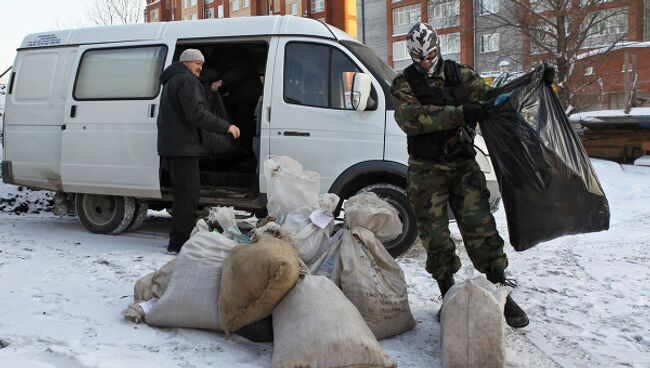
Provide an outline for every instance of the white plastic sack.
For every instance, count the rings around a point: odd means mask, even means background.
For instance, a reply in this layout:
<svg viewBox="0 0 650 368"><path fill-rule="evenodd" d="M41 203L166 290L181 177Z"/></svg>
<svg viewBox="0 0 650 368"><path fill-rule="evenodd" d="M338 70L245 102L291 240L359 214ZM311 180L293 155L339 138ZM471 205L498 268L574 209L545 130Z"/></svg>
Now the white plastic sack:
<svg viewBox="0 0 650 368"><path fill-rule="evenodd" d="M348 228L362 227L369 230L374 233L379 240L384 242L394 239L403 232L403 227L398 212L394 207L384 200L380 198L374 192L363 192L348 199L345 203L345 222Z"/></svg>
<svg viewBox="0 0 650 368"><path fill-rule="evenodd" d="M508 292L508 288L496 287L483 277L478 277L453 286L445 295L441 315L442 350L443 368L500 368L505 367L505 320L503 316L503 310Z"/></svg>
<svg viewBox="0 0 650 368"><path fill-rule="evenodd" d="M304 206L318 206L320 189L320 174L310 171L304 171L299 162L286 156L278 156L268 159L264 164L264 174L266 179L267 199L267 207L269 215L275 217L279 223L283 223L288 213Z"/></svg>
<svg viewBox="0 0 650 368"><path fill-rule="evenodd" d="M284 298L277 306L272 314L273 324L274 346L272 364L274 368L319 367L337 368L342 367L395 367L396 365L383 350L356 309L329 279L319 276L306 275Z"/></svg>
<svg viewBox="0 0 650 368"><path fill-rule="evenodd" d="M157 326L184 327L222 331L219 321L218 301L221 273L224 260L237 243L221 234L203 230L196 233L185 243L177 257L176 263L166 291L160 299L145 316L147 324Z"/></svg>
<svg viewBox="0 0 650 368"><path fill-rule="evenodd" d="M344 231L340 240L340 285L341 289L348 299L355 305L374 334L379 340L402 333L411 329L416 325L409 306L407 286L402 269L372 232L363 228L356 227L350 231Z"/></svg>
<svg viewBox="0 0 650 368"><path fill-rule="evenodd" d="M301 260L307 264L311 264L322 254L326 251L329 245L329 241L334 225L334 219L332 214L338 202L339 198L337 195L329 193L321 198L319 207L305 206L297 209L288 214L284 225L288 230L294 234L294 246Z"/></svg>

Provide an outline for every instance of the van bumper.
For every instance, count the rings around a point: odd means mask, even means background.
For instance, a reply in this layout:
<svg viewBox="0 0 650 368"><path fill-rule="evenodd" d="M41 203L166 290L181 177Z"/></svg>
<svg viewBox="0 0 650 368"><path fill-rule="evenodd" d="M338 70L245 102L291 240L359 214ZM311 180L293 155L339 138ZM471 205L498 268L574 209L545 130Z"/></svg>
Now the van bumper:
<svg viewBox="0 0 650 368"><path fill-rule="evenodd" d="M11 161L2 161L1 169L2 181L7 184L15 184Z"/></svg>

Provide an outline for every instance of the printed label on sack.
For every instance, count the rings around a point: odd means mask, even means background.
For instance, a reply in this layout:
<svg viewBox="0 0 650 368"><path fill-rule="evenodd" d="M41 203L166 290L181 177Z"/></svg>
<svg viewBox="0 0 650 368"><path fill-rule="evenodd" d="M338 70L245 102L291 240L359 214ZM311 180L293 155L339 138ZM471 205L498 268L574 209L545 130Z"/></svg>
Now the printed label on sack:
<svg viewBox="0 0 650 368"><path fill-rule="evenodd" d="M158 299L157 298L153 298L149 300L138 304L142 308L145 315L149 314L158 301Z"/></svg>
<svg viewBox="0 0 650 368"><path fill-rule="evenodd" d="M333 217L322 209L318 209L314 210L309 216L310 219L312 223L319 227L320 229L324 229L330 224L333 219Z"/></svg>

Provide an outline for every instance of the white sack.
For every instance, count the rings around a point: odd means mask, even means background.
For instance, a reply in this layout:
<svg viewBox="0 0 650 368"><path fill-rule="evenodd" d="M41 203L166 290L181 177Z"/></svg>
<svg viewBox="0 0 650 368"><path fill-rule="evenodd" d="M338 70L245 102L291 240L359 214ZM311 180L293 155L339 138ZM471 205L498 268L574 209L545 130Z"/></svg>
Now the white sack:
<svg viewBox="0 0 650 368"><path fill-rule="evenodd" d="M299 162L286 156L278 156L268 159L264 164L264 174L266 179L267 199L267 207L269 215L276 218L279 223L283 223L288 213L304 206L318 206L320 189L320 174L310 171L304 171Z"/></svg>
<svg viewBox="0 0 650 368"><path fill-rule="evenodd" d="M445 295L441 315L442 350L443 368L501 368L506 366L505 359L505 320L503 316L503 310L508 292L507 288L497 287L483 277L478 277L453 286Z"/></svg>
<svg viewBox="0 0 650 368"><path fill-rule="evenodd" d="M284 298L277 306L272 315L273 322L274 348L272 364L274 368L323 367L331 368L344 367L396 367L394 363L383 350L356 309L329 279L319 276L306 275Z"/></svg>
<svg viewBox="0 0 650 368"><path fill-rule="evenodd" d="M345 203L345 222L348 228L362 227L371 231L381 241L388 241L394 239L403 232L403 227L398 212L394 207L384 200L380 198L374 192L363 192L348 199Z"/></svg>
<svg viewBox="0 0 650 368"><path fill-rule="evenodd" d="M329 241L334 225L334 219L332 214L340 198L335 194L328 193L321 198L319 206L303 206L293 211L287 215L284 225L288 230L294 234L294 246L301 260L308 264L312 264L321 255L326 251L329 246Z"/></svg>
<svg viewBox="0 0 650 368"><path fill-rule="evenodd" d="M407 287L403 272L396 260L391 256L380 241L368 230L356 227L350 231L344 231L340 240L340 285L341 289L348 299L355 305L374 334L379 340L402 333L411 329L416 325L410 309Z"/></svg>
<svg viewBox="0 0 650 368"><path fill-rule="evenodd" d="M221 234L203 230L193 235L184 245L179 254L166 291L145 317L147 324L156 326L183 327L216 330L222 330L219 320L218 303L219 288L223 261L237 243Z"/></svg>

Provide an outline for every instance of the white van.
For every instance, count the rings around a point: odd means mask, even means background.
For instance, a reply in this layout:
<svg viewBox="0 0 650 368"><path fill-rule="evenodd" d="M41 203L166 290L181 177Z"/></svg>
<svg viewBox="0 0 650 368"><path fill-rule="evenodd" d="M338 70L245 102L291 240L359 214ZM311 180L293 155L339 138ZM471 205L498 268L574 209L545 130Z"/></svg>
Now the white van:
<svg viewBox="0 0 650 368"><path fill-rule="evenodd" d="M390 86L395 73L368 48L340 30L315 20L290 16L270 16L143 24L47 32L27 36L18 51L8 86L5 110L2 172L3 182L58 192L56 203L62 204L71 199L82 224L90 231L113 234L138 228L148 208L166 208L171 198L169 179L161 170L157 147L156 120L161 89L158 79L162 70L176 60L182 50L189 47L221 53L235 46L245 51L263 83L263 92L256 109L256 131L253 144L256 162L246 170L237 170L237 166L201 165L201 205L226 205L262 212L266 205L265 182L261 164L267 157L285 155L298 160L307 169L321 173L321 189L347 198L361 191L371 190L385 198L399 210L404 224L404 234L385 245L392 254L398 255L408 250L417 237L415 215L405 194L407 165L406 137L395 122ZM493 207L497 207L500 195L483 138L476 138L477 160L486 175Z"/></svg>

